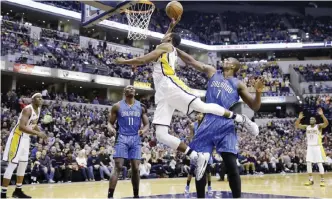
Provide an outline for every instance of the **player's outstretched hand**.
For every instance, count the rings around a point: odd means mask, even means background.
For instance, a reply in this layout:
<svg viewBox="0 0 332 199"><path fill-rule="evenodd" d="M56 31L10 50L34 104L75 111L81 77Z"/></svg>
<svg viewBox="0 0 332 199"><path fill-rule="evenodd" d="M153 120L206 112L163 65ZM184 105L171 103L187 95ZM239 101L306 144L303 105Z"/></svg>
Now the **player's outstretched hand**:
<svg viewBox="0 0 332 199"><path fill-rule="evenodd" d="M144 134L143 130L139 130L138 132L139 136L142 136Z"/></svg>
<svg viewBox="0 0 332 199"><path fill-rule="evenodd" d="M118 57L120 58L116 58L115 61L116 64L124 64L122 63L126 60L124 58Z"/></svg>
<svg viewBox="0 0 332 199"><path fill-rule="evenodd" d="M43 139L46 139L47 137L47 135L43 132L38 132L37 136Z"/></svg>
<svg viewBox="0 0 332 199"><path fill-rule="evenodd" d="M265 86L265 82L264 78L261 77L257 79L255 83L255 86L254 86L257 92L263 92L263 90Z"/></svg>
<svg viewBox="0 0 332 199"><path fill-rule="evenodd" d="M300 119L304 118L304 116L303 112L300 112L299 116L299 120Z"/></svg>
<svg viewBox="0 0 332 199"><path fill-rule="evenodd" d="M317 112L319 115L323 115L324 114L322 108L318 108L317 111Z"/></svg>
<svg viewBox="0 0 332 199"><path fill-rule="evenodd" d="M181 16L179 16L178 19L174 20L176 19L172 18L171 21L170 27L173 28L178 24L181 19Z"/></svg>

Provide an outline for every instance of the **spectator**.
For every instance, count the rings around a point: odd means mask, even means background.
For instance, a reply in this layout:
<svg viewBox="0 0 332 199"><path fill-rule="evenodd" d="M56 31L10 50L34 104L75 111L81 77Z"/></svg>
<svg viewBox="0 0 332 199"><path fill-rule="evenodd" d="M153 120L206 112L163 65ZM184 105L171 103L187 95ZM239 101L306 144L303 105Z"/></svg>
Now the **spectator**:
<svg viewBox="0 0 332 199"><path fill-rule="evenodd" d="M94 181L95 179L94 174L94 170L99 170L100 168L100 160L98 156L97 158L96 150L92 150L90 157L88 159L87 164L89 171L90 175L89 173L90 179L92 179Z"/></svg>
<svg viewBox="0 0 332 199"><path fill-rule="evenodd" d="M79 169L81 172L83 176L83 179L86 181L90 180L91 182L93 179L92 175L91 177L90 175L88 179L88 177L89 171L87 165L87 160L85 156L85 152L86 151L82 150L81 151L80 150L77 158L76 156L76 161L78 165Z"/></svg>

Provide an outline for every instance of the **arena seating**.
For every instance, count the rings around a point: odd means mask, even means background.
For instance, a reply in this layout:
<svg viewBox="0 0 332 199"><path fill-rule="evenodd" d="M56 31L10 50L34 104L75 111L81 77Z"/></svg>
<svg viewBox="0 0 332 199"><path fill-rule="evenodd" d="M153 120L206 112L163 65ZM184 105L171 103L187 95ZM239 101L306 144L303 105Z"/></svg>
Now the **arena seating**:
<svg viewBox="0 0 332 199"><path fill-rule="evenodd" d="M185 12L182 19L176 28L183 38L208 44L238 44L259 43L268 43L295 42L301 38L292 39L286 29L298 29L307 33L310 33L309 37L302 40L306 41L318 41L331 40L332 26L332 17L325 16L315 18L311 16L295 16L287 14L280 15L276 14L254 14L246 12L233 12L213 13L215 14L186 11ZM151 24L149 30L165 33L169 24L169 20L164 11L157 9L152 17ZM81 12L81 8L79 2L69 2L47 1L41 1L43 3L74 11ZM214 33L218 33L221 31L229 31L232 33L227 40L218 39L220 40L213 39L212 43L210 38L212 37ZM127 24L125 15L119 15L110 17L110 20Z"/></svg>
<svg viewBox="0 0 332 199"><path fill-rule="evenodd" d="M305 81L331 81L332 79L332 64L321 64L319 65L310 65L302 66L304 65L295 66L294 69L304 77Z"/></svg>

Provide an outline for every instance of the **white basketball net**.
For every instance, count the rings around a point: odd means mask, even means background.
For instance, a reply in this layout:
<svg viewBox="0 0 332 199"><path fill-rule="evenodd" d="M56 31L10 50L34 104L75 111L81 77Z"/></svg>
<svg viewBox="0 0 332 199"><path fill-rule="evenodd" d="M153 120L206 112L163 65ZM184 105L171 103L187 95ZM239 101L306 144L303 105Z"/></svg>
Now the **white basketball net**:
<svg viewBox="0 0 332 199"><path fill-rule="evenodd" d="M142 1L135 4L128 8L125 12L127 17L129 29L128 32L128 39L135 40L147 39L148 27L152 14L155 8L154 4L150 2L144 1Z"/></svg>

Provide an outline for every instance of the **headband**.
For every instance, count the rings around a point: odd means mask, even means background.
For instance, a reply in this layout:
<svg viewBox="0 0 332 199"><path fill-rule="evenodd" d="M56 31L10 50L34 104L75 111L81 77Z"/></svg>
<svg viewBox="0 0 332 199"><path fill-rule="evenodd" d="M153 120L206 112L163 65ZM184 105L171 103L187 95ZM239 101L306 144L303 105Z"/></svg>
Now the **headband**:
<svg viewBox="0 0 332 199"><path fill-rule="evenodd" d="M36 93L31 97L32 99L38 95L43 95L40 93Z"/></svg>

